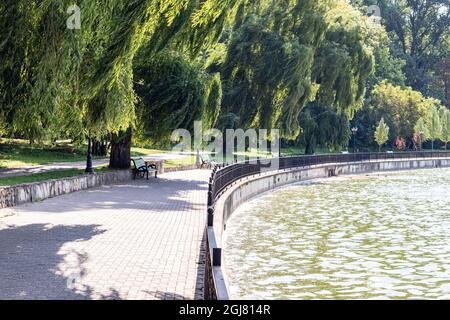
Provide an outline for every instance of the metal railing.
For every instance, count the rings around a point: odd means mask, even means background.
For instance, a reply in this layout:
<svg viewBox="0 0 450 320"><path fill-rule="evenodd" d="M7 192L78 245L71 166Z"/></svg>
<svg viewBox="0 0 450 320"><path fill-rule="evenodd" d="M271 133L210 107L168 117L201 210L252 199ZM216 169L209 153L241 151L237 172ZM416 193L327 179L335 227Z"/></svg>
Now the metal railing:
<svg viewBox="0 0 450 320"><path fill-rule="evenodd" d="M218 197L230 186L241 179L259 174L263 172L291 169L323 164L332 163L361 162L410 159L412 160L429 158L434 159L450 157L450 151L446 152L437 151L433 152L409 152L387 153L359 153L339 154L317 155L310 156L306 155L298 156L290 156L277 158L278 164L271 170L271 164L266 164L272 159L258 159L227 165L216 165L209 180L208 199L208 213L212 216L214 209L214 204Z"/></svg>

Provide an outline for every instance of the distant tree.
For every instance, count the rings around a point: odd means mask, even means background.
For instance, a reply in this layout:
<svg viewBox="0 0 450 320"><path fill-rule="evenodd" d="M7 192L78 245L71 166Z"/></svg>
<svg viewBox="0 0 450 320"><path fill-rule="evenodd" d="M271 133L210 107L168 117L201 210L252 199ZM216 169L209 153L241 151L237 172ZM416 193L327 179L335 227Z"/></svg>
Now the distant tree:
<svg viewBox="0 0 450 320"><path fill-rule="evenodd" d="M450 37L450 0L402 0L398 1L390 0L365 0L366 5L375 4L380 6L383 23L390 35L392 51L395 52L396 56L406 60L406 65L404 69L407 77L406 85L410 86L415 90L422 92L424 95L436 98L445 101L445 84L436 77L436 64L448 57L448 52Z"/></svg>
<svg viewBox="0 0 450 320"><path fill-rule="evenodd" d="M423 142L429 140L430 136L428 128L426 121L424 117L420 117L417 122L414 128L416 145L420 146L419 147L418 150L422 150L422 148Z"/></svg>
<svg viewBox="0 0 450 320"><path fill-rule="evenodd" d="M376 129L375 134L375 140L379 146L379 151L381 151L381 147L388 141L389 137L389 130L390 130L382 117Z"/></svg>
<svg viewBox="0 0 450 320"><path fill-rule="evenodd" d="M397 150L402 151L406 150L406 141L405 139L401 137L397 137L395 142L395 146Z"/></svg>
<svg viewBox="0 0 450 320"><path fill-rule="evenodd" d="M448 148L448 144L450 141L450 110L444 107L443 106L440 110L441 115L442 133L441 137L445 145L445 150L449 149Z"/></svg>
<svg viewBox="0 0 450 320"><path fill-rule="evenodd" d="M302 129L299 139L300 144L304 146L306 154L314 154L316 146L320 146L331 150L338 150L342 147L345 147L350 138L349 119L345 112L337 112L332 108L321 106L322 105L309 104L302 112L299 118L299 122Z"/></svg>
<svg viewBox="0 0 450 320"><path fill-rule="evenodd" d="M413 138L414 150L419 151L421 151L422 147L422 143L420 134L415 133L413 136Z"/></svg>
<svg viewBox="0 0 450 320"><path fill-rule="evenodd" d="M379 25L375 24L369 28L370 35L368 38L368 46L372 49L375 60L375 72L370 76L367 85L368 93L369 95L373 87L383 81L387 81L395 85L405 87L406 77L403 70L406 64L405 58L396 57L390 47L391 41L384 25ZM367 7L363 9L364 15L367 11Z"/></svg>
<svg viewBox="0 0 450 320"><path fill-rule="evenodd" d="M409 139L413 138L415 126L420 117L429 118L432 109L440 105L438 100L424 97L421 93L410 88L403 88L399 86L395 86L387 82L383 82L376 86L372 92L370 103L372 107L372 116L379 120L383 116L391 130L391 141L395 143L395 138L400 136Z"/></svg>
<svg viewBox="0 0 450 320"><path fill-rule="evenodd" d="M220 66L222 81L224 85L222 106L222 115L233 113L238 117L240 128L256 127L269 129L274 128L280 128L284 137L296 138L300 132L298 121L298 115L311 96L313 82L311 78L312 69L316 53L327 29L326 13L328 6L324 1L306 0L299 6L300 1L287 1L277 2L276 1L248 1L241 5L231 38L227 45L225 58Z"/></svg>
<svg viewBox="0 0 450 320"><path fill-rule="evenodd" d="M9 130L31 140L54 139L65 135L99 137L112 136L110 168L123 168L129 166L131 131L136 119L136 95L134 91L134 65L138 53L143 51L147 59L151 59L162 50L175 48L195 60L202 49L207 49L218 40L227 20L241 0L129 0L125 1L107 0L79 0L75 2L82 8L82 27L78 30L66 30L66 11L71 2L64 0L2 0L0 6L0 125L7 124ZM211 90L215 90L215 96L210 97L213 104L219 94L217 86L212 85ZM208 120L215 119L213 114Z"/></svg>
<svg viewBox="0 0 450 320"><path fill-rule="evenodd" d="M241 127L279 128L283 138L295 140L302 131L307 131L299 125L300 113L307 107L326 108L338 116L344 115L350 119L363 104L367 79L373 71L374 62L372 51L366 43L369 32L362 15L345 0L333 1L301 0L293 1L247 1L242 10L242 18L237 19L226 52L226 56L221 65L221 75L224 86L222 108L222 114L232 113L238 116Z"/></svg>
<svg viewBox="0 0 450 320"><path fill-rule="evenodd" d="M442 126L440 117L438 109L436 107L431 110L431 113L428 118L428 128L430 137L432 144L432 150L434 150L434 145L435 141L440 139L442 134Z"/></svg>

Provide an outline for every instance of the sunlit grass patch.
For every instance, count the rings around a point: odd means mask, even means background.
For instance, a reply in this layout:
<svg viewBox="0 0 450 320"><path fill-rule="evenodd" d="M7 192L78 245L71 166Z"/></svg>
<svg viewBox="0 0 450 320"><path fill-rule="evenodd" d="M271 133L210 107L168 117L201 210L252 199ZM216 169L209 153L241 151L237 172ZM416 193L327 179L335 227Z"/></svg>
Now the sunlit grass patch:
<svg viewBox="0 0 450 320"><path fill-rule="evenodd" d="M59 170L40 173L32 174L33 175L18 176L4 177L0 178L0 186L9 186L23 184L45 181L55 179L59 179L72 177L81 175L85 175L84 169L70 169L66 170ZM95 168L95 172L99 173L101 172L105 172L109 170L106 166L100 166Z"/></svg>

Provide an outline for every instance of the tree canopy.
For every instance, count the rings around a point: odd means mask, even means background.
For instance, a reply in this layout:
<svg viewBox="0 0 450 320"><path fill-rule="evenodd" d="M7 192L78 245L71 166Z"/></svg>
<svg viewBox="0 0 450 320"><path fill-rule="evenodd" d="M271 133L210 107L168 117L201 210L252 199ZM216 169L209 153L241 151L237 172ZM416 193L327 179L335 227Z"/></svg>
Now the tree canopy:
<svg viewBox="0 0 450 320"><path fill-rule="evenodd" d="M406 85L410 86L415 90L421 91L424 95L445 101L445 85L437 75L438 71L436 67L442 60L449 57L450 35L450 0L402 0L398 1L390 0L366 0L364 4L376 4L380 6L383 22L392 39L391 47L396 56L404 60L406 64L404 69L406 76Z"/></svg>
<svg viewBox="0 0 450 320"><path fill-rule="evenodd" d="M381 119L375 131L375 132L374 136L375 140L379 146L379 150L381 150L381 147L388 141L389 137L389 133L390 129L386 124L383 117Z"/></svg>
<svg viewBox="0 0 450 320"><path fill-rule="evenodd" d="M450 0L380 0L381 24L367 13L367 6L375 4L372 0L104 0L77 0L81 15L80 28L67 28L66 21L75 11L67 9L74 5L68 0L4 0L0 4L0 133L4 136L36 140L51 140L66 138L80 141L89 136L101 139L115 137L118 146L124 133L151 140L155 144L166 144L173 129L191 129L195 120L203 120L204 127L280 129L284 142L301 144L311 154L318 145L335 150L347 147L350 137L349 126L360 127L356 139L367 148L375 146L374 133L379 120L383 118L390 129L390 141L397 138L414 139L415 127L420 118L429 124L431 111L449 103ZM445 139L442 132L436 139ZM441 122L444 112L439 111Z"/></svg>
<svg viewBox="0 0 450 320"><path fill-rule="evenodd" d="M82 26L80 30L66 30L67 9L71 1L33 1L27 0L13 1L7 0L0 4L2 35L0 45L2 63L0 67L1 109L2 115L12 124L11 129L20 131L26 138L37 139L60 133L60 128L65 128L64 124L78 125L74 132L83 127L94 134L116 132L129 126L135 119L134 107L136 100L133 84L133 61L138 50L144 46L149 59L166 47L182 43L185 50L193 54L216 40L230 11L238 0L207 0L187 1L167 0L93 1L81 0L77 2L81 9Z"/></svg>

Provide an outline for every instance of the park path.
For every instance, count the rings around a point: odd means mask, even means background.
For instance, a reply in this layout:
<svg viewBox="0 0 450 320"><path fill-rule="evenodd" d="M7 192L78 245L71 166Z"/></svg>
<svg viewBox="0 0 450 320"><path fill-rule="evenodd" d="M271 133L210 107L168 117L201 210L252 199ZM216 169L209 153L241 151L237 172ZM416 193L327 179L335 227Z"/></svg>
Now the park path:
<svg viewBox="0 0 450 320"><path fill-rule="evenodd" d="M208 170L193 170L163 174L158 180L139 180L116 185L87 190L13 208L0 210L0 299L203 299L204 267L204 237Z"/></svg>
<svg viewBox="0 0 450 320"><path fill-rule="evenodd" d="M77 161L75 162L60 162L50 163L39 165L27 166L12 168L0 169L0 178L6 177L19 176L23 176L52 171L64 170L77 169L86 169L86 161ZM145 159L162 160L167 160L180 159L189 156L189 154L163 153L156 154L152 154L141 156ZM109 163L109 159L99 159L93 160L93 166L95 167L105 165Z"/></svg>

